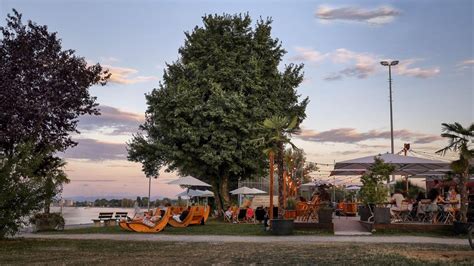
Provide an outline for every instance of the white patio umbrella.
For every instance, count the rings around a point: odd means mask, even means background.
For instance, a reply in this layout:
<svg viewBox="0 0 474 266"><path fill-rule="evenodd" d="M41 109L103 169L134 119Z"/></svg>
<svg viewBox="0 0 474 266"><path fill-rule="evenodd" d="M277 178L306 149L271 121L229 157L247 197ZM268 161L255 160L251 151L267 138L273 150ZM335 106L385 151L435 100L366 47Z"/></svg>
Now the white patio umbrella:
<svg viewBox="0 0 474 266"><path fill-rule="evenodd" d="M349 190L355 190L353 191L357 190L360 190L361 188L361 187L356 185L352 185L347 187L344 189Z"/></svg>
<svg viewBox="0 0 474 266"><path fill-rule="evenodd" d="M190 191L189 187L199 186L202 187L210 187L212 186L208 184L191 176L184 176L186 177L181 177L175 180L168 182L168 184L178 185L183 186L187 188L187 193ZM188 203L189 205L189 200Z"/></svg>
<svg viewBox="0 0 474 266"><path fill-rule="evenodd" d="M184 176L186 177L182 177L167 183L170 184L179 185L188 187L195 186L210 187L212 186L208 184L191 176Z"/></svg>
<svg viewBox="0 0 474 266"><path fill-rule="evenodd" d="M244 195L251 195L262 194L266 194L266 192L255 188L249 188L245 186L231 191L229 192L234 195L239 195L239 205L241 205L241 196Z"/></svg>
<svg viewBox="0 0 474 266"><path fill-rule="evenodd" d="M384 162L395 166L394 175L404 175L408 176L421 175L443 175L449 168L449 162L445 162L437 160L432 160L410 156L406 156L388 153L371 156L363 157L336 163L334 169L331 173L331 176L335 176L359 175L363 175L374 162L374 157L382 158Z"/></svg>

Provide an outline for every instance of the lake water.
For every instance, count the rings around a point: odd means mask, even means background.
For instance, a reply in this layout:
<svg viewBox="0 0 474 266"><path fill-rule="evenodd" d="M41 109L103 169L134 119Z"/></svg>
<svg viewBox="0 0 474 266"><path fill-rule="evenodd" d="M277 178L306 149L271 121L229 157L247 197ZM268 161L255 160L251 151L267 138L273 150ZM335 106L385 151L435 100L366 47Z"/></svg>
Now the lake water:
<svg viewBox="0 0 474 266"><path fill-rule="evenodd" d="M88 224L92 223L92 219L97 219L100 212L128 212L128 217L133 217L135 210L132 208L117 208L95 207L63 207L62 210L62 214L65 220L65 225L71 225ZM50 212L60 212L61 208L59 207L52 207Z"/></svg>

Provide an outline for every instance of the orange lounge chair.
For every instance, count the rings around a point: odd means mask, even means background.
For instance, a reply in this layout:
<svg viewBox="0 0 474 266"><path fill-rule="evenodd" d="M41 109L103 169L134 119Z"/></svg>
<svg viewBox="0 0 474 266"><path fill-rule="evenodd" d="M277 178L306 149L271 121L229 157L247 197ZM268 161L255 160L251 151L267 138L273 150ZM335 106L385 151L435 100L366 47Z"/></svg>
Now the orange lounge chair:
<svg viewBox="0 0 474 266"><path fill-rule="evenodd" d="M189 226L187 225L203 225L207 220L209 216L210 211L210 207L208 206L192 206L188 214L184 220L180 222L176 221L175 219L171 217L167 223L173 227L182 228Z"/></svg>
<svg viewBox="0 0 474 266"><path fill-rule="evenodd" d="M167 210L160 220L156 222L153 226L148 225L143 222L143 220L136 220L128 222L122 220L119 224L120 227L126 230L131 231L143 233L156 233L162 231L166 226L171 216L171 211L169 207Z"/></svg>

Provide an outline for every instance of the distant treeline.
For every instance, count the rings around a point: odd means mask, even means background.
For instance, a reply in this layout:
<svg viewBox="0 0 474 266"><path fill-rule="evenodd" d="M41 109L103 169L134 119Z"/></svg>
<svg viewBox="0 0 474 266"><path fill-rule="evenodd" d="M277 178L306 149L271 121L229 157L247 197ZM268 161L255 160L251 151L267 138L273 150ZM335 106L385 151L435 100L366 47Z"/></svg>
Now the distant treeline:
<svg viewBox="0 0 474 266"><path fill-rule="evenodd" d="M129 208L134 207L136 201L139 207L147 207L149 201L148 197L137 197L136 200L126 198L120 199L112 199L108 200L104 198L100 199L96 199L95 201L76 201L73 206L80 207L88 207L92 206L97 207L120 207ZM155 207L162 206L168 203L175 205L181 205L185 202L179 198L177 200L173 200L168 198L164 198L162 199L158 199L150 203L150 207Z"/></svg>

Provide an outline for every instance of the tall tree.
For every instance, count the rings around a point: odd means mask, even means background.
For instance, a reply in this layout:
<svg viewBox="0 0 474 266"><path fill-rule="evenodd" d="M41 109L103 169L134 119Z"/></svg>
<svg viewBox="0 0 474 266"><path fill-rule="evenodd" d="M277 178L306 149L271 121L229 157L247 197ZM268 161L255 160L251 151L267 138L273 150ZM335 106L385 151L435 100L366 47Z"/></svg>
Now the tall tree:
<svg viewBox="0 0 474 266"><path fill-rule="evenodd" d="M265 167L265 158L258 147L251 141L262 136L258 124L273 114L287 114L304 119L307 98L300 103L295 89L302 81L302 65L287 65L281 72L278 68L285 52L279 41L271 36L271 19L259 20L253 29L249 15L223 15L208 15L203 17L203 26L196 26L192 32L186 32L184 45L178 51L180 56L177 61L167 65L161 85L146 96L148 107L146 114L146 121L141 127L143 133L135 135L129 146L129 160L143 163L143 169L148 176L156 176L160 168L164 167L168 170L176 170L183 175L190 175L212 184L218 209L229 203L229 185L237 182L238 178L254 176L257 172Z"/></svg>
<svg viewBox="0 0 474 266"><path fill-rule="evenodd" d="M4 185L17 183L20 188L11 192L17 194L16 207L0 201L0 205L13 209L0 209L0 216L5 217L4 213L15 213L15 208L22 204L21 214L24 215L49 202L61 188L61 184L68 181L62 169L64 162L54 154L77 144L70 137L70 133L79 133L76 128L79 116L87 114L92 115L99 115L95 97L90 96L88 88L97 84L105 85L110 75L98 64L89 66L84 58L76 56L73 50L62 50L61 41L56 34L49 32L47 27L29 21L23 25L21 14L14 10L12 15L7 16L6 25L0 27L1 36L0 47L0 161L2 165L1 178ZM22 164L25 160L25 144L28 148L29 156L37 156L34 164ZM29 192L32 199L43 198L43 202L34 203L21 195ZM18 220L8 221L1 220L0 228L6 224L16 224ZM18 219L19 215L9 215L7 219ZM45 197L36 197L33 193L44 193ZM1 201L5 200L2 196Z"/></svg>
<svg viewBox="0 0 474 266"><path fill-rule="evenodd" d="M474 141L474 122L469 127L465 128L459 123L456 122L452 124L444 123L443 122L442 127L443 132L441 136L449 140L449 145L437 151L437 153L444 155L449 151L459 152L459 159L452 162L451 167L454 173L459 175L458 189L459 189L461 196L461 208L460 210L462 222L467 222L468 193L466 186L470 175L474 170L470 162L474 156L474 150L471 145Z"/></svg>

